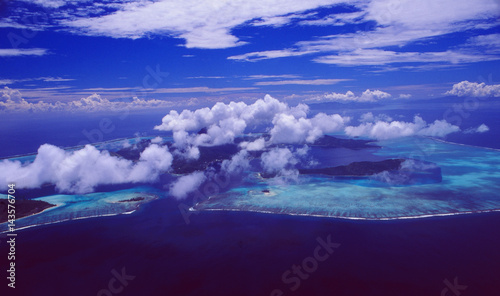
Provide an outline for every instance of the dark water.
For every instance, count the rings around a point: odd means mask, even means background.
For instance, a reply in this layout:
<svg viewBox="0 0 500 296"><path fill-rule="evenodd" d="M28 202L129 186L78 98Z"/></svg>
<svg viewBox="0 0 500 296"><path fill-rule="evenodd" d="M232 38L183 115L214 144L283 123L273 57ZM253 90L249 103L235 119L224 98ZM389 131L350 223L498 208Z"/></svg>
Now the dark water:
<svg viewBox="0 0 500 296"><path fill-rule="evenodd" d="M190 216L190 223L186 224L177 207L178 203L168 198L149 203L135 214L76 221L21 231L17 238L16 263L17 289L4 295L116 295L103 293L113 276L112 269L136 277L126 281L126 286L118 295L270 295L271 291L279 289L286 295L455 295L451 292L441 294L447 278L452 284L456 276L460 285L468 286L461 295L498 295L500 276L500 237L496 228L500 221L500 213L496 213L398 221L349 221L334 219L237 212L205 212ZM283 273L313 255L318 243L317 238L328 239L341 245L324 261L318 263L316 268L305 274L309 278L301 280L297 290L291 291L292 283L285 284L281 279ZM3 238L0 247L0 263L5 266L7 249ZM2 292L6 290L6 279L3 275L0 283ZM114 283L116 289L120 284Z"/></svg>

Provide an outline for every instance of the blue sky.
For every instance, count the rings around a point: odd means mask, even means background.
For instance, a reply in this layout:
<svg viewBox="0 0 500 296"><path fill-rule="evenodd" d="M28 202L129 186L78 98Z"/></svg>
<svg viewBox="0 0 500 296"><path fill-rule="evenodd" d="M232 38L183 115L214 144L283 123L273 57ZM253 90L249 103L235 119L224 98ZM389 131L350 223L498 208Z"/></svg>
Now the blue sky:
<svg viewBox="0 0 500 296"><path fill-rule="evenodd" d="M173 101L261 98L267 93L284 100L291 98L307 101L372 101L384 99L419 99L442 96L460 82L487 83L467 85L469 92L480 91L499 80L500 56L500 3L494 0L416 1L395 0L351 1L322 0L200 1L92 1L25 0L4 2L0 8L0 88L14 102L69 102L99 94L99 100L130 100L133 96L143 100L160 100ZM489 96L497 96L500 92L496 87Z"/></svg>

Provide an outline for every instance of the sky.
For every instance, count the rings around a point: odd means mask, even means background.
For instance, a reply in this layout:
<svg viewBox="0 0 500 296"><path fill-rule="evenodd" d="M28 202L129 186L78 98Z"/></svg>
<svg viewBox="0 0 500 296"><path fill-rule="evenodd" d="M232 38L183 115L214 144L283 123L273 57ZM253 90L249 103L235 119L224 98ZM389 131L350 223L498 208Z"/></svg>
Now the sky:
<svg viewBox="0 0 500 296"><path fill-rule="evenodd" d="M500 97L500 0L421 0L369 0L349 1L327 0L266 0L254 1L234 0L100 1L23 0L0 2L0 110L42 110L110 108L125 104L139 108L166 107L180 104L188 105L206 101L253 100L262 99L267 93L281 100L293 99L309 102L333 101L366 102L385 100L413 100L447 96Z"/></svg>

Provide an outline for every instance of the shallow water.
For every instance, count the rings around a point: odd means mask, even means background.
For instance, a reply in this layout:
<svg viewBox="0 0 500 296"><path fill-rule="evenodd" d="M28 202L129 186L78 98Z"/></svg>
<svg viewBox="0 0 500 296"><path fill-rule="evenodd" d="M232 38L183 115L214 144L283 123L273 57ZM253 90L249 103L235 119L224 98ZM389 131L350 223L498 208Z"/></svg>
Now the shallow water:
<svg viewBox="0 0 500 296"><path fill-rule="evenodd" d="M335 178L323 176L300 176L298 181L291 184L276 184L271 180L260 179L254 175L249 177L245 185L214 196L209 199L194 206L193 210L221 210L266 212L297 215L305 215L360 219L394 219L424 217L466 213L496 211L500 209L500 172L497 168L500 164L500 151L484 148L455 144L428 138L411 137L377 142L382 148L373 152L377 156L388 158L413 158L432 162L441 167L443 181L438 183L396 186L368 178Z"/></svg>

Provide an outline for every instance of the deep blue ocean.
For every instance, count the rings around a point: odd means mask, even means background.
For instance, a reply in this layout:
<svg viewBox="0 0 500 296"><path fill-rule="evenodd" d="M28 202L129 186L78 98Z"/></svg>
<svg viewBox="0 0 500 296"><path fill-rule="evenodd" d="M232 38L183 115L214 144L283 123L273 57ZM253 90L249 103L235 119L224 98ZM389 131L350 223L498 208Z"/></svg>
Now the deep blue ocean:
<svg viewBox="0 0 500 296"><path fill-rule="evenodd" d="M170 198L163 198L146 204L132 214L65 222L18 231L16 248L16 290L6 290L5 270L0 281L2 295L330 295L374 296L409 295L483 295L500 295L500 236L497 228L500 223L500 212L417 219L384 221L363 221L244 212L201 212L190 215L188 225L179 211L180 202ZM145 112L77 115L73 114L43 115L38 114L22 115L8 114L0 119L1 157L33 153L44 143L65 147L134 136L160 134L152 129L168 111ZM431 101L422 108L422 104L359 105L353 110L352 105L334 104L310 105L312 112L338 113L353 116L356 121L361 113L386 114L397 120L411 121L417 113L428 122L443 118L446 111L464 100L455 98L438 102ZM500 121L498 104L481 102L477 108L459 116L462 131L485 123L491 130L484 134L451 134L445 140L458 143L500 149ZM296 265L303 265L319 246L318 240L328 239L341 245L323 261L299 278L293 276L295 281L283 281L282 276ZM3 235L0 245L0 266L6 266L8 249ZM120 282L116 277L116 272L128 275ZM455 280L461 289L452 289Z"/></svg>

